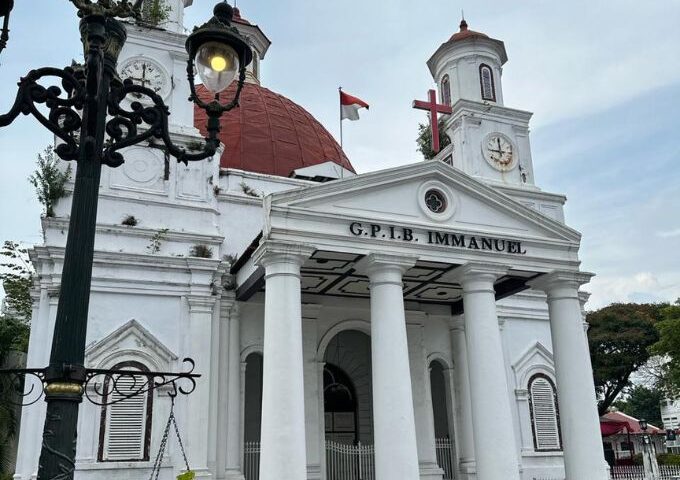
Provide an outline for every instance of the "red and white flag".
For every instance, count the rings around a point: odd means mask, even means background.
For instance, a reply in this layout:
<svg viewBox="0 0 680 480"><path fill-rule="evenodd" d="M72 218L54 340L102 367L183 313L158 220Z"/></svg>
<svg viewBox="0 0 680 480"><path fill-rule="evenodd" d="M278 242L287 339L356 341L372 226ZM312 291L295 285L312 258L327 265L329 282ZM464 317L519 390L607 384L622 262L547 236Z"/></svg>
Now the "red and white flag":
<svg viewBox="0 0 680 480"><path fill-rule="evenodd" d="M358 109L363 108L369 109L369 105L364 101L358 98L348 94L340 90L341 119L341 120L348 119L354 121L359 119Z"/></svg>

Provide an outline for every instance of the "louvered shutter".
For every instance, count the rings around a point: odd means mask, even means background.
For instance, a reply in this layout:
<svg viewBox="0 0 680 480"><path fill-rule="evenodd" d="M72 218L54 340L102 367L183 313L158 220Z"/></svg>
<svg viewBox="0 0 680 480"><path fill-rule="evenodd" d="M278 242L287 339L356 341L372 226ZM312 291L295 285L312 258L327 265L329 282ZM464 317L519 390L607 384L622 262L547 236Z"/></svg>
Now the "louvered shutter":
<svg viewBox="0 0 680 480"><path fill-rule="evenodd" d="M482 99L487 100L494 100L494 95L491 69L488 66L484 65L480 69L481 82L482 90Z"/></svg>
<svg viewBox="0 0 680 480"><path fill-rule="evenodd" d="M531 382L530 389L533 429L535 446L537 450L557 450L561 449L557 411L554 388L550 381L544 377L536 377Z"/></svg>
<svg viewBox="0 0 680 480"><path fill-rule="evenodd" d="M120 377L117 382L117 388L110 394L110 401L123 400L106 406L106 416L104 446L102 459L106 461L127 460L145 460L145 446L147 431L147 404L150 396L146 393L127 398L122 393L130 392L147 382L144 376L137 376L136 380L131 377Z"/></svg>

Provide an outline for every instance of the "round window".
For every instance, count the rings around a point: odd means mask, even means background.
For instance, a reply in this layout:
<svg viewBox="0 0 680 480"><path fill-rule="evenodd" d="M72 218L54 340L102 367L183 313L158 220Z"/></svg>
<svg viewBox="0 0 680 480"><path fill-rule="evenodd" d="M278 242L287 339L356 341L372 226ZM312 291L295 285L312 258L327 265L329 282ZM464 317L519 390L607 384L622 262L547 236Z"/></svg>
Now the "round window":
<svg viewBox="0 0 680 480"><path fill-rule="evenodd" d="M425 194L424 200L426 205L431 212L438 214L443 213L447 207L447 202L446 198L444 194L438 190L434 189L429 189Z"/></svg>

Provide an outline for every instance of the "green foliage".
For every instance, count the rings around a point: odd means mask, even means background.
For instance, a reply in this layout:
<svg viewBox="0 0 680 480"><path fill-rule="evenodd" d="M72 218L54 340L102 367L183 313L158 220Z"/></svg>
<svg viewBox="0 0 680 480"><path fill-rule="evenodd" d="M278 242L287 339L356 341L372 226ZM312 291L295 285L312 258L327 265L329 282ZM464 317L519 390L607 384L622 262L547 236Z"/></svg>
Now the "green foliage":
<svg viewBox="0 0 680 480"><path fill-rule="evenodd" d="M189 256L193 257L206 258L212 258L213 252L211 248L206 245L202 244L198 244L193 246L190 250Z"/></svg>
<svg viewBox="0 0 680 480"><path fill-rule="evenodd" d="M165 238L169 230L168 228L164 228L157 231L152 237L150 243L147 247L147 251L152 254L156 254L160 252L161 245Z"/></svg>
<svg viewBox="0 0 680 480"><path fill-rule="evenodd" d="M648 423L661 428L663 424L660 413L660 403L664 394L661 390L654 388L648 388L641 385L637 385L628 390L626 399L624 400L615 402L615 406L621 411L638 419L646 419Z"/></svg>
<svg viewBox="0 0 680 480"><path fill-rule="evenodd" d="M630 385L630 376L649 360L649 347L660 338L654 324L660 318L658 305L648 304L623 304L617 303L587 314L587 321L590 325L588 337L596 391L599 397L598 408L600 415L604 414L622 391Z"/></svg>
<svg viewBox="0 0 680 480"><path fill-rule="evenodd" d="M660 386L667 395L672 397L680 394L680 298L672 305L661 305L660 312L661 319L656 325L659 335L659 339L651 348L651 353L661 356L668 361L660 366L659 381Z"/></svg>
<svg viewBox="0 0 680 480"><path fill-rule="evenodd" d="M29 182L33 185L36 191L39 201L43 206L45 210L44 215L49 218L54 216L54 207L57 201L66 196L65 185L71 175L71 166L69 165L65 172L59 168L59 161L55 154L52 146L48 146L42 154L38 154L37 167L33 174L28 178Z"/></svg>
<svg viewBox="0 0 680 480"><path fill-rule="evenodd" d="M166 4L165 0L144 0L142 15L144 21L152 25L157 26L163 23L167 20L172 9L169 5Z"/></svg>
<svg viewBox="0 0 680 480"><path fill-rule="evenodd" d="M27 250L19 245L17 242L5 241L0 251L0 278L5 294L5 305L7 310L20 317L29 320L32 313L32 301L30 295L30 291L35 273L28 256Z"/></svg>
<svg viewBox="0 0 680 480"><path fill-rule="evenodd" d="M657 455L657 460L660 465L680 465L680 454L666 453L661 453Z"/></svg>
<svg viewBox="0 0 680 480"><path fill-rule="evenodd" d="M417 145L417 149L424 157L427 160L434 158L436 154L433 149L432 144L432 134L429 122L427 123L418 125L418 136L416 140ZM440 150L449 145L451 142L450 138L445 134L444 123L441 119L439 122L439 134Z"/></svg>

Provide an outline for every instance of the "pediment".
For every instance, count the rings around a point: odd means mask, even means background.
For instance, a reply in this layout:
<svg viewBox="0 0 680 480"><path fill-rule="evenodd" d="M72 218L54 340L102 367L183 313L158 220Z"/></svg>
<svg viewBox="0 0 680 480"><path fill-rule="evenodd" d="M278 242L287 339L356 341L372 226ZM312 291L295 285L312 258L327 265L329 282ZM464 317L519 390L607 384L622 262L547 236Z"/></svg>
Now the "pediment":
<svg viewBox="0 0 680 480"><path fill-rule="evenodd" d="M90 345L86 349L86 356L88 364L95 366L107 365L113 362L117 363L129 357L141 357L148 361L142 363L151 363L150 367L161 369L178 358L175 354L136 320L133 318L106 336Z"/></svg>
<svg viewBox="0 0 680 480"><path fill-rule="evenodd" d="M542 373L547 374L553 378L555 377L553 356L551 351L540 342L536 342L521 354L513 364L512 369L514 373L516 384L519 388L525 388L531 376L537 373Z"/></svg>
<svg viewBox="0 0 680 480"><path fill-rule="evenodd" d="M412 225L444 230L473 232L521 238L554 240L579 243L580 233L563 224L515 200L494 188L479 181L442 162L428 161L370 173L293 191L276 193L267 198L267 207L273 217L279 212L288 218L290 213L323 215L336 219L356 219L401 225ZM427 193L434 190L444 195L442 200L448 205L440 212L433 212L426 204Z"/></svg>

